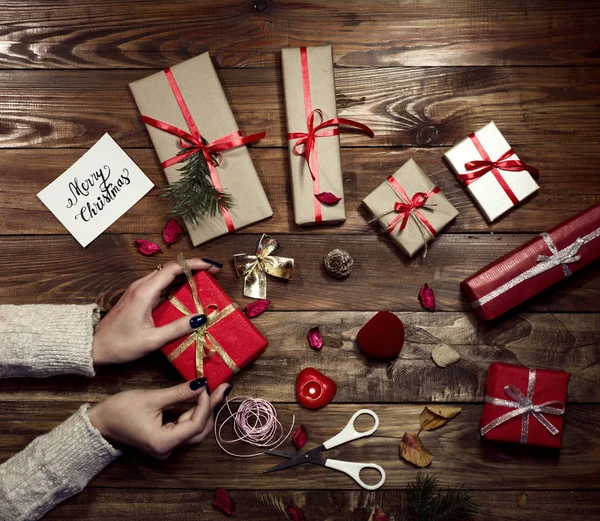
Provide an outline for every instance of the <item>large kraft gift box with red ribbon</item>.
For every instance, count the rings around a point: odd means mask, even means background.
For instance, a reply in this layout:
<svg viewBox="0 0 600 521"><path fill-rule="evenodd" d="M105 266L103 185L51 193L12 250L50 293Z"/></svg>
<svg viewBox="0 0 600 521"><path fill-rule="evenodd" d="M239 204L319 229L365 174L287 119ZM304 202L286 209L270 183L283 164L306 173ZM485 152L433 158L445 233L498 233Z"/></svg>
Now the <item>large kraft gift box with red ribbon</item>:
<svg viewBox="0 0 600 521"><path fill-rule="evenodd" d="M292 192L295 222L299 225L333 224L344 222L346 218L340 153L339 125L347 125L361 130L373 137L372 131L363 124L337 116L332 51L331 46L288 48L282 50L282 66L287 122L287 133L292 183Z"/></svg>
<svg viewBox="0 0 600 521"><path fill-rule="evenodd" d="M153 318L156 326L162 326L180 318L184 315L207 315L207 321L204 325L187 335L165 345L162 350L169 360L187 381L205 376L210 390L228 380L242 368L258 358L267 347L268 341L237 306L207 271L199 271L193 277L184 260L180 258L188 282L176 291L174 295L159 305L153 312Z"/></svg>
<svg viewBox="0 0 600 521"><path fill-rule="evenodd" d="M445 157L455 172L459 180L465 183L467 189L489 221L492 222L539 189L538 185L530 174L538 175L538 170L521 161L494 123L490 123L460 142L451 149L445 153Z"/></svg>
<svg viewBox="0 0 600 521"><path fill-rule="evenodd" d="M510 252L482 269L462 282L461 289L480 318L487 320L492 320L548 288L562 281L600 257L600 203L598 203L534 238L522 246Z"/></svg>
<svg viewBox="0 0 600 521"><path fill-rule="evenodd" d="M439 189L413 159L409 159L394 175L389 177L363 200L363 203L402 252L411 257L422 248L431 240L451 221L457 216L458 212Z"/></svg>
<svg viewBox="0 0 600 521"><path fill-rule="evenodd" d="M199 245L209 240L272 216L272 210L245 144L263 138L265 133L242 136L236 122L208 53L198 56L130 84L130 87L169 183L173 183L181 178L182 161L194 153L203 153L210 169L211 181L217 190L230 195L233 201L232 207L228 209L222 208L215 215L202 217L198 224L186 221L186 226L194 245Z"/></svg>
<svg viewBox="0 0 600 521"><path fill-rule="evenodd" d="M481 435L490 440L556 448L560 449L568 384L570 376L568 372L543 369L536 369L504 363L492 363L488 368L485 390L485 401L481 416L480 429Z"/></svg>

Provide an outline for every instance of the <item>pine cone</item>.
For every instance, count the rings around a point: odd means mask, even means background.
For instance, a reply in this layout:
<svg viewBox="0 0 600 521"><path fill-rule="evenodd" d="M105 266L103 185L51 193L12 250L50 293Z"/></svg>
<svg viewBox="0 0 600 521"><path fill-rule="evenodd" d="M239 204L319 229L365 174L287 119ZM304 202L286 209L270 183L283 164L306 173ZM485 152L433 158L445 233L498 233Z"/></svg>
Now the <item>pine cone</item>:
<svg viewBox="0 0 600 521"><path fill-rule="evenodd" d="M339 279L343 279L351 274L354 262L353 259L347 251L340 249L335 249L328 253L324 260L325 270L332 276Z"/></svg>

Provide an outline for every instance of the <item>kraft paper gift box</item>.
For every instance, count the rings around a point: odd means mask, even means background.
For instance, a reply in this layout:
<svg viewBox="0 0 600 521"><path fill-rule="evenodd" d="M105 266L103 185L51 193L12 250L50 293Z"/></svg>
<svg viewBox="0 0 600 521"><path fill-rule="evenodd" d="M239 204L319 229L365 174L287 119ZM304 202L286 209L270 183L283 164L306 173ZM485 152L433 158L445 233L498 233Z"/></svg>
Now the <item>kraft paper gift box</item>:
<svg viewBox="0 0 600 521"><path fill-rule="evenodd" d="M485 401L481 415L480 430L482 435L490 440L556 448L560 448L563 428L567 391L570 374L566 372L544 369L537 369L503 363L492 363L488 368L485 390ZM531 411L531 405L538 407Z"/></svg>
<svg viewBox="0 0 600 521"><path fill-rule="evenodd" d="M205 53L130 84L130 88L142 115L175 127L188 133L192 132L176 94L177 89L199 133L210 143L240 131L237 124L208 53ZM186 221L186 227L195 246L217 237L270 217L273 213L246 146L242 145L219 152L223 160L215 169L217 182L222 186L222 191L232 196L233 204L228 216L222 211L213 216L203 216L197 225ZM179 136L146 123L146 127L170 184L180 179L182 163L176 163L169 166L163 165L182 150ZM213 185L218 188L212 175Z"/></svg>
<svg viewBox="0 0 600 521"><path fill-rule="evenodd" d="M537 174L537 170L522 162L512 150L505 138L492 121L481 129L467 137L445 153L445 157L461 181L465 182L467 189L489 221L492 222L540 188L529 172Z"/></svg>
<svg viewBox="0 0 600 521"><path fill-rule="evenodd" d="M331 46L288 48L282 50L282 67L287 125L289 157L291 174L294 217L296 224L301 225L334 224L344 222L346 217L340 153L339 124L348 125L362 130L372 137L372 131L364 125L354 121L337 117L336 98L334 79L332 50ZM331 204L324 202L329 193L341 199L337 203ZM306 137L314 129L314 140ZM305 155L308 149L311 157Z"/></svg>
<svg viewBox="0 0 600 521"><path fill-rule="evenodd" d="M493 320L546 289L564 280L593 262L600 257L600 202L564 221L486 266L466 279L461 284L461 289L480 318L487 320Z"/></svg>
<svg viewBox="0 0 600 521"><path fill-rule="evenodd" d="M394 175L390 176L364 199L363 203L402 252L411 257L422 248L431 240L451 221L456 217L459 213L429 178L414 160L410 158Z"/></svg>

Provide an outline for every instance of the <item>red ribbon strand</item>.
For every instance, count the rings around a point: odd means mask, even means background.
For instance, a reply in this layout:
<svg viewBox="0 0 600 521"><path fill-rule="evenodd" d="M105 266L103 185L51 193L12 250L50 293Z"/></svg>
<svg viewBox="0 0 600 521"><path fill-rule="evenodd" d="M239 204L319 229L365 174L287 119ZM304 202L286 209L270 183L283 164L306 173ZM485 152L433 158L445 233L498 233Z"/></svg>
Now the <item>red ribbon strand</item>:
<svg viewBox="0 0 600 521"><path fill-rule="evenodd" d="M316 196L321 193L318 159L316 144L316 138L336 136L340 133L339 125L347 125L364 131L371 137L375 136L373 131L367 126L356 121L344 118L332 118L324 121L323 112L319 109L313 109L311 94L307 47L301 47L300 52L305 110L307 125L307 132L291 132L287 134L288 140L296 139L293 149L295 154L304 156L311 175L313 187L315 223L322 222L322 212L321 205ZM315 126L316 115L320 117L321 123Z"/></svg>
<svg viewBox="0 0 600 521"><path fill-rule="evenodd" d="M201 135L172 73L169 67L164 72L176 100L188 127L190 132L185 131L167 123L142 115L142 121L149 125L179 137L180 146L187 151L162 162L161 167L166 168L182 161L201 150L209 168L212 183L216 190L222 193L222 187L216 167L220 164L222 159L220 152L250 143L265 138L266 132L257 133L247 136L242 136L239 130L218 139L208 144L204 144ZM221 211L229 232L236 231L229 211L221 206Z"/></svg>
<svg viewBox="0 0 600 521"><path fill-rule="evenodd" d="M401 201L395 203L394 207L394 211L398 213L387 227L386 231L389 235L401 221L400 230L404 230L406 226L411 213L415 215L424 226L428 229L432 236L436 236L437 232L421 212L418 211L418 208L423 207L427 202L430 197L440 192L440 188L436 186L428 192L416 192L411 199L406 192L393 176L388 176L387 181Z"/></svg>
<svg viewBox="0 0 600 521"><path fill-rule="evenodd" d="M533 167L520 160L510 160L508 159L516 153L511 148L495 161L492 161L480 141L473 132L469 137L477 150L483 159L471 161L465 164L465 169L470 173L460 174L456 177L467 185L473 182L489 172L491 172L499 183L513 204L516 205L519 201L499 170L518 172L521 171L526 171L535 176L539 176L539 171Z"/></svg>

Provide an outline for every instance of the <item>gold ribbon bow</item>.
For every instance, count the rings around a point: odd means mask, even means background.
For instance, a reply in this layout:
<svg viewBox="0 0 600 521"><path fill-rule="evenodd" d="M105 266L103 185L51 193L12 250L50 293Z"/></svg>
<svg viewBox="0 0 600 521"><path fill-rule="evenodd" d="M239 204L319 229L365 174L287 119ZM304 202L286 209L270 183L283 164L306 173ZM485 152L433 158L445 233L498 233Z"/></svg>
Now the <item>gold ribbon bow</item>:
<svg viewBox="0 0 600 521"><path fill-rule="evenodd" d="M267 295L267 274L282 279L291 279L294 265L294 259L272 255L280 246L278 242L270 236L263 234L258 243L256 255L240 254L233 255L234 265L238 276L244 276L244 296L259 299L265 299Z"/></svg>
<svg viewBox="0 0 600 521"><path fill-rule="evenodd" d="M197 378L204 377L204 368L203 364L204 358L218 354L227 367L235 374L241 370L209 331L212 326L230 314L236 309L236 305L232 303L219 312L217 304L209 304L206 309L215 308L212 312L206 313L199 298L195 281L183 254L179 254L177 260L183 271L190 286L196 312L191 311L179 300L174 295L169 298L170 303L184 315L206 315L207 319L206 323L191 333L167 358L172 362L194 343L196 344L195 358Z"/></svg>

